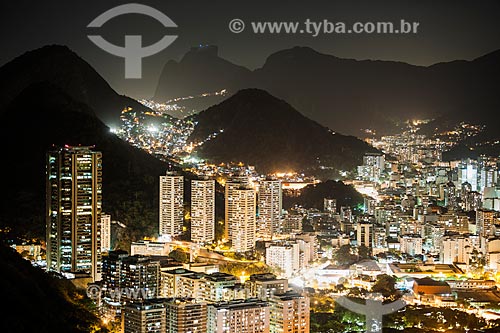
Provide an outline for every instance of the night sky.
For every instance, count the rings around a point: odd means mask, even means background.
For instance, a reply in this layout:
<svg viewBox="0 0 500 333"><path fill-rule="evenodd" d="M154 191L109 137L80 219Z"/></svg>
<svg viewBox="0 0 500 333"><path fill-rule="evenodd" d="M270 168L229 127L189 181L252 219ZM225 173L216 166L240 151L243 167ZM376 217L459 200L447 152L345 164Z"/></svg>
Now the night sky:
<svg viewBox="0 0 500 333"><path fill-rule="evenodd" d="M125 15L111 20L97 31L86 28L87 24L104 11L129 1L87 1L83 0L59 1L18 1L2 1L0 15L0 33L3 44L0 59L2 65L23 52L49 44L66 44L87 61L120 93L138 98L152 96L163 64L170 59L179 60L191 46L202 44L214 44L219 46L219 55L231 61L253 69L262 66L267 56L273 52L298 45L311 47L321 52L346 58L394 60L420 65L425 65L458 59L472 59L500 48L500 1L374 1L273 1L208 1L183 0L179 1L139 1L163 12L179 26L174 29L166 29L154 19L140 15ZM235 17L246 21L303 21L308 18L318 21L325 19L334 22L343 21L349 23L360 21L420 21L419 33L415 35L322 35L315 37L304 35L255 35L247 31L237 35L229 31L228 22ZM92 32L99 34L114 44L122 44L125 33L143 35L144 44L148 45L158 41L165 33L178 35L177 40L165 50L143 60L143 80L125 80L123 73L124 68L123 59L108 54L90 42L86 35Z"/></svg>

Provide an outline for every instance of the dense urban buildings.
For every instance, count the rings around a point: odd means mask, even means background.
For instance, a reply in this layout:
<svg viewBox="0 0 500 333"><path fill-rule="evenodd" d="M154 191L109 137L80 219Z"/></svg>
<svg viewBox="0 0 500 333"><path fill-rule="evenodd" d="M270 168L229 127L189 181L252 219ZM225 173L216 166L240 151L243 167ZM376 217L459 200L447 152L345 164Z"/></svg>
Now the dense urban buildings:
<svg viewBox="0 0 500 333"><path fill-rule="evenodd" d="M500 23L500 1L406 1L321 1L305 7L303 1L267 1L263 7L250 1L183 1L124 3L120 1L89 1L60 5L39 1L9 1L1 9L4 47L0 53L0 141L4 143L0 221L0 285L4 302L0 332L212 333L351 333L355 332L468 333L500 333ZM184 51L187 41L199 41ZM218 41L222 45L208 45L203 41ZM47 39L61 44L42 45Z"/></svg>
<svg viewBox="0 0 500 333"><path fill-rule="evenodd" d="M66 146L51 151L47 154L46 185L46 217L47 265L48 269L62 273L86 273L95 281L100 279L101 269L101 239L102 181L102 154L91 147L76 147Z"/></svg>
<svg viewBox="0 0 500 333"><path fill-rule="evenodd" d="M88 147L66 147L47 154L47 266L72 278L88 275L100 292L93 298L102 319L121 324L125 332L228 332L310 333L311 310L324 309L321 298L339 297L360 291L358 298L367 299L381 280L394 278L391 297L404 299L409 305L456 309L467 301L469 311L482 318L491 316L477 306L494 306L496 281L500 264L500 159L483 156L443 162L442 150L453 144L416 133L419 122L414 122L403 133L370 140L381 152L366 154L356 172L343 171L339 173L356 194L324 191L304 206L297 204L284 208L283 194L294 200L300 197L305 186L322 187L314 178L292 173L259 174L254 167L236 163L213 165L193 160L187 170L197 175L184 190L186 172L168 171L160 177L158 236L130 242L131 255L121 250L111 251L111 215L101 213L102 172L101 155ZM218 183L224 186L224 221L216 221L220 197L216 197ZM37 258L41 255L31 246L19 243L18 250ZM121 221L112 221L115 228L127 228ZM212 133L209 141L219 134Z"/></svg>
<svg viewBox="0 0 500 333"><path fill-rule="evenodd" d="M107 320L122 323L125 332L224 332L228 331L310 333L311 310L323 306L310 302L310 298L347 294L354 288L370 291L385 274L395 278L394 289L410 305L455 308L462 302L480 302L482 296L493 300L496 275L500 266L500 216L499 159L483 157L443 162L439 141L429 141L411 132L408 136L385 137L375 143L384 153L367 153L353 178L345 181L361 194L357 204L348 204L347 195L334 196L329 193L315 199L314 207L293 206L283 210L283 192L294 198L300 196L301 186L283 188L283 174L260 175L252 168L239 165L209 166L202 164L189 170L199 172L198 179L190 179L190 193L184 193L184 177L181 172L168 172L160 178L159 237L130 242L131 255L124 251L111 251L111 215L101 214L99 201L95 239L99 241L99 253L106 253L102 259L102 278L93 277L100 291L95 300L100 315ZM47 179L51 223L59 223L54 212L60 204L62 213L70 213L73 206L64 206L70 201L79 202L82 208L77 213L94 211L90 206L101 187L97 180L102 170L94 170L101 162L88 147L68 147L55 152L53 157L48 159L47 166L53 176ZM76 171L68 167L56 167L60 152L70 151L67 164L88 172L77 175L80 194L76 201L71 194L72 188L59 191ZM216 197L217 181L224 185L225 218L216 234ZM263 265L266 270L256 274L245 272L245 265ZM78 273L90 274L86 269L60 270L77 278ZM72 152L85 155L79 159L71 156ZM393 158L384 155L390 151L396 154ZM48 222L46 230L56 230ZM472 293L481 289L481 297ZM32 249L20 244L19 249Z"/></svg>

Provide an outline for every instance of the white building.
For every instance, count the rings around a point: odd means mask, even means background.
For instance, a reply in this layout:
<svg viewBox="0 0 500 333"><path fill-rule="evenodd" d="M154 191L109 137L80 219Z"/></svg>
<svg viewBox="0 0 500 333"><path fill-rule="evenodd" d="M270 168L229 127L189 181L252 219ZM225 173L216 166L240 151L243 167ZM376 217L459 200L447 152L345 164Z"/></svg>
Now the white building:
<svg viewBox="0 0 500 333"><path fill-rule="evenodd" d="M356 226L356 235L357 245L360 246L365 246L369 248L372 247L373 241L373 225L369 223L358 223Z"/></svg>
<svg viewBox="0 0 500 333"><path fill-rule="evenodd" d="M242 178L241 177L237 178L228 180L225 184L225 234L224 238L227 240L231 240L232 234L232 227L236 219L236 211L234 208L235 206L233 202L235 199L235 190L243 187L247 187L249 185L248 178Z"/></svg>
<svg viewBox="0 0 500 333"><path fill-rule="evenodd" d="M183 197L184 195L183 176L172 172L167 172L166 176L160 176L160 189L159 193L160 197L159 203L160 207L159 212L159 233L161 238L168 241L182 234L182 230L184 217L183 210Z"/></svg>
<svg viewBox="0 0 500 333"><path fill-rule="evenodd" d="M440 255L440 260L443 264L462 263L468 264L469 260L469 255L473 248L470 238L466 237L447 237L442 240L441 244Z"/></svg>
<svg viewBox="0 0 500 333"><path fill-rule="evenodd" d="M254 248L256 235L256 194L253 188L240 184L237 186L229 185L226 182L226 225L227 227L226 232L230 237L233 250L239 252L245 252Z"/></svg>
<svg viewBox="0 0 500 333"><path fill-rule="evenodd" d="M205 243L212 242L215 238L215 180L191 180L191 241L197 243Z"/></svg>
<svg viewBox="0 0 500 333"><path fill-rule="evenodd" d="M400 249L401 253L405 253L413 256L422 254L422 238L418 235L404 235L400 237Z"/></svg>
<svg viewBox="0 0 500 333"><path fill-rule="evenodd" d="M263 180L259 183L258 202L258 210L259 214L258 225L259 225L258 232L264 239L272 239L278 232L281 218L282 208L282 185L280 180Z"/></svg>
<svg viewBox="0 0 500 333"><path fill-rule="evenodd" d="M358 175L361 179L371 181L378 181L382 173L385 169L385 156L381 154L373 153L367 153L363 158L363 165L358 167Z"/></svg>
<svg viewBox="0 0 500 333"><path fill-rule="evenodd" d="M498 271L500 267L500 239L496 238L492 239L489 239L487 243L486 250L487 259L488 267L494 271Z"/></svg>
<svg viewBox="0 0 500 333"><path fill-rule="evenodd" d="M299 244L289 244L285 245L273 245L269 246L266 250L266 264L272 267L279 268L281 272L281 276L287 278L292 277L300 268L300 249Z"/></svg>
<svg viewBox="0 0 500 333"><path fill-rule="evenodd" d="M457 186L461 186L463 183L467 183L471 184L472 191L478 191L478 177L477 162L474 160L468 159L459 163L457 168L458 176L458 182Z"/></svg>

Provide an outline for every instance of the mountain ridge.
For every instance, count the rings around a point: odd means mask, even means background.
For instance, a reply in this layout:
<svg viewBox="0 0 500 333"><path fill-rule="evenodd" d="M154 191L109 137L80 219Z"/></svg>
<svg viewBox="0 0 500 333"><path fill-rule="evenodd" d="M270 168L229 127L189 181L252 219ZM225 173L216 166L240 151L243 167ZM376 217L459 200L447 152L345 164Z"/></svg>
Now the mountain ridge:
<svg viewBox="0 0 500 333"><path fill-rule="evenodd" d="M348 134L361 135L363 129L371 128L387 134L397 131L401 123L409 119L431 119L443 116L451 117L457 113L464 116L481 111L476 115L477 121L488 122L488 112L500 106L500 92L496 87L499 82L500 72L500 50L496 50L471 60L458 60L438 63L428 66L420 66L397 61L345 59L319 52L309 47L293 47L270 54L262 66L230 80L225 80L223 70L212 75L227 84L216 88L227 88L230 94L246 88L257 88L265 90L277 97L285 100L308 117L328 127ZM194 92L189 87L189 83L200 79L195 68L202 68L208 65L203 56L198 56L196 66L183 65L183 69L190 68L182 78L165 68L161 75L155 98L165 97L169 92L161 88L168 82L182 82L175 94L179 96L187 96ZM207 101L206 105L200 104L197 109L204 109L212 105ZM231 63L233 67L238 65ZM217 103L221 101L209 101Z"/></svg>
<svg viewBox="0 0 500 333"><path fill-rule="evenodd" d="M109 126L118 126L121 112L125 107L131 107L137 110L146 111L152 111L130 97L128 97L117 93L92 66L67 46L54 44L25 52L4 65L0 69L0 84L3 88L0 92L0 108L5 107L27 87L38 82L49 82L69 95L75 100L89 105L96 113L101 120Z"/></svg>
<svg viewBox="0 0 500 333"><path fill-rule="evenodd" d="M263 90L250 88L241 90L221 103L209 108L189 118L197 124L188 141L197 144L207 139L210 135L215 136L194 150L201 158L205 158L213 162L242 162L253 165L262 172L273 172L286 170L329 169L351 169L362 161L362 155L366 152L373 152L377 150L357 138L336 133L301 114L285 101L277 98Z"/></svg>

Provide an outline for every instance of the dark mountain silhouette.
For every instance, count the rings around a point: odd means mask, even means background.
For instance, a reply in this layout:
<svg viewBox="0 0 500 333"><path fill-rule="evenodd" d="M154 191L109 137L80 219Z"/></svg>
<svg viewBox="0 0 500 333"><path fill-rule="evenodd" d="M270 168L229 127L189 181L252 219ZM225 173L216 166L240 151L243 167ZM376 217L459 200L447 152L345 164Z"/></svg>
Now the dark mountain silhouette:
<svg viewBox="0 0 500 333"><path fill-rule="evenodd" d="M0 247L0 260L2 264L2 272L0 279L3 301L9 306L4 306L2 318L0 322L0 332L38 332L42 333L55 332L85 332L96 331L104 332L100 319L87 308L84 302L76 300L82 299L83 292L77 290L73 284L68 280L52 276L41 269L33 266L29 261L25 260L11 248L2 243ZM29 312L29 319L25 316Z"/></svg>
<svg viewBox="0 0 500 333"><path fill-rule="evenodd" d="M184 55L180 62L172 60L168 61L163 69L157 89L154 98L157 101L166 101L173 98L192 96L219 91L229 86L234 87L238 85L240 80L250 74L250 70L242 66L236 65L218 56L218 50L216 46L202 46L200 47L194 47ZM188 103L180 101L181 106L185 104L191 108L202 110L212 105L222 101L223 97L205 99L197 99Z"/></svg>
<svg viewBox="0 0 500 333"><path fill-rule="evenodd" d="M208 71L218 82L217 88L227 88L231 94L242 88L260 88L287 101L306 116L332 129L358 135L363 128L374 128L383 134L392 131L397 124L408 119L421 118L435 118L442 117L488 123L498 120L498 110L500 106L500 50L483 56L472 61L454 61L425 67L412 65L400 62L344 59L320 53L308 47L295 47L274 53L268 57L263 67L250 72L233 70L227 71L225 67L218 71L212 66L211 62L223 62L221 58L214 59L215 55L192 57L190 62L168 63L162 73L156 95L174 97L190 95L200 91L214 89L214 85L206 84ZM234 69L237 65L228 66Z"/></svg>
<svg viewBox="0 0 500 333"><path fill-rule="evenodd" d="M305 117L284 101L276 98L263 90L255 89L244 89L223 102L196 115L191 118L197 124L194 131L188 141L195 143L203 142L210 136L215 136L205 142L196 149L197 154L202 157L214 162L242 162L255 165L260 172L270 172L282 170L306 170L316 173L323 169L338 170L350 170L360 163L364 152L377 151L364 142L354 137L338 134Z"/></svg>
<svg viewBox="0 0 500 333"><path fill-rule="evenodd" d="M24 90L6 107L0 111L1 120L0 140L3 144L2 151L4 157L2 165L3 181L6 191L2 191L1 205L2 217L2 227L10 227L15 234L44 238L45 232L45 153L54 146L71 145L95 145L95 149L103 152L103 210L112 215L113 220L118 220L126 224L128 232L126 237L131 237L157 233L158 209L158 188L159 176L168 169L169 165L138 149L131 146L110 132L109 128L102 123L88 106L75 100L52 83L35 83Z"/></svg>
<svg viewBox="0 0 500 333"><path fill-rule="evenodd" d="M114 91L104 79L84 60L66 46L50 45L23 54L0 68L0 108L6 106L26 88L31 85L38 82L49 82L56 86L77 101L86 104L92 108L100 119L109 126L118 125L121 111L126 107L132 107L133 109L145 111L150 110L129 97L120 95Z"/></svg>

